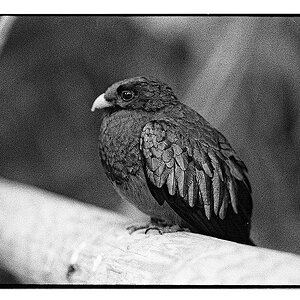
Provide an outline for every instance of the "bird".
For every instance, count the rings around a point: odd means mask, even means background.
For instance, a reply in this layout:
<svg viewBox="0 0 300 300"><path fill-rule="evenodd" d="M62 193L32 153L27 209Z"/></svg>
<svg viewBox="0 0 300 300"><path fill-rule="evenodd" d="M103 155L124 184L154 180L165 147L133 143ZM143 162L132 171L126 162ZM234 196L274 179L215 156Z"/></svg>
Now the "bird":
<svg viewBox="0 0 300 300"><path fill-rule="evenodd" d="M97 97L92 106L91 110L100 109L99 153L104 170L109 180L121 198L128 201L144 213L151 217L151 222L144 228L156 227L163 232L172 232L172 227L177 231L186 229L192 232L248 245L255 245L250 238L252 207L251 186L247 176L248 172L246 165L237 155L225 137L197 112L179 100L171 88L165 83L151 76L140 76L122 80L111 85L104 93Z"/></svg>

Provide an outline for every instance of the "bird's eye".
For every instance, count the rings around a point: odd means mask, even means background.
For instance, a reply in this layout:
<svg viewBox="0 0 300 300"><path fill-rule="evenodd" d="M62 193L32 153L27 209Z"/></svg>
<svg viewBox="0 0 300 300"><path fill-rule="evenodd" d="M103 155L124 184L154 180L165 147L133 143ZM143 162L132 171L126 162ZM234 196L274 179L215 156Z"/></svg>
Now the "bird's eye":
<svg viewBox="0 0 300 300"><path fill-rule="evenodd" d="M126 91L122 91L121 96L123 100L127 101L131 100L134 96L134 93L132 91L124 90Z"/></svg>

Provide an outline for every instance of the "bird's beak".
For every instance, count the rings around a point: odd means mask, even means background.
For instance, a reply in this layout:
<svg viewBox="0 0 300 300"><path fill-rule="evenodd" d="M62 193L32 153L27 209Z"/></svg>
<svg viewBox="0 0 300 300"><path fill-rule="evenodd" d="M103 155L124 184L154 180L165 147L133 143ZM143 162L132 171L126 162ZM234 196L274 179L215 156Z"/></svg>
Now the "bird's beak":
<svg viewBox="0 0 300 300"><path fill-rule="evenodd" d="M104 96L105 96L105 93L101 94L98 98L97 97L93 104L91 110L93 113L95 110L96 109L101 109L107 107L114 105L113 104L107 101Z"/></svg>

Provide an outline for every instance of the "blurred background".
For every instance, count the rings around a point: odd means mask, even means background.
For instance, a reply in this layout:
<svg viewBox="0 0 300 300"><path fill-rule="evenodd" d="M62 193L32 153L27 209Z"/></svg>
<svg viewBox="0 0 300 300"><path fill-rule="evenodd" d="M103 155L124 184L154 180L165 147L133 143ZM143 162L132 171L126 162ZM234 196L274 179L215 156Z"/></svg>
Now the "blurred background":
<svg viewBox="0 0 300 300"><path fill-rule="evenodd" d="M35 17L27 16L18 18L12 23L0 56L0 176L41 188L126 214L133 218L139 217L140 213L119 198L110 185L104 174L98 155L97 137L100 124L100 112L91 113L90 109L94 99L113 83L128 77L150 75L161 79L171 86L181 101L194 108L225 135L248 167L250 180L252 184L254 206L251 237L258 246L300 254L300 48L300 19L296 17L115 17L97 16L93 17L45 16ZM2 270L0 274L0 283L16 283L11 275Z"/></svg>

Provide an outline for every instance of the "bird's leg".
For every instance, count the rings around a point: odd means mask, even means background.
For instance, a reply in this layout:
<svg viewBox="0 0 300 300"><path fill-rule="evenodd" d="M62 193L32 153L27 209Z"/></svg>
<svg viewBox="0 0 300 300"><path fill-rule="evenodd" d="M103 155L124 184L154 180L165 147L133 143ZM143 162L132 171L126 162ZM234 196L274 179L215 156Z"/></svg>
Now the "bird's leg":
<svg viewBox="0 0 300 300"><path fill-rule="evenodd" d="M191 231L187 228L183 228L176 224L176 225L169 223L165 220L152 217L151 216L151 221L147 224L137 225L133 225L126 228L129 232L131 234L136 231L138 230L145 229L145 234L153 230L155 230L160 234L167 233L171 233L181 231Z"/></svg>

